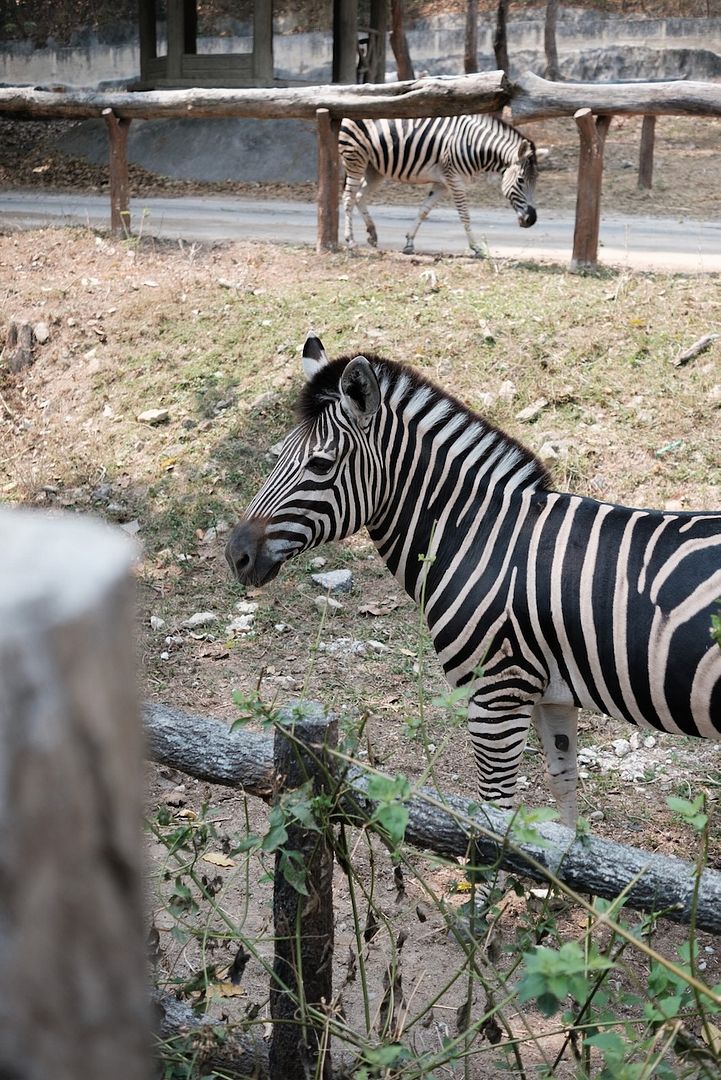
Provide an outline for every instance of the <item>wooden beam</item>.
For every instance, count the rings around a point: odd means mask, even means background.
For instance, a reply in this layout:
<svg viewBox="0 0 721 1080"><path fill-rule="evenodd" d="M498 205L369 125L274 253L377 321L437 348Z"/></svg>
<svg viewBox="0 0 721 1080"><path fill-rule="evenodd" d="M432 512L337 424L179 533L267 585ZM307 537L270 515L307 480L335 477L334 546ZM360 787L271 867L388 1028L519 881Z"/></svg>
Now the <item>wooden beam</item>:
<svg viewBox="0 0 721 1080"><path fill-rule="evenodd" d="M316 250L320 253L337 251L338 245L339 211L339 165L338 136L340 121L332 119L327 109L319 109L316 114L317 123L318 171L318 193L317 200L318 210Z"/></svg>
<svg viewBox="0 0 721 1080"><path fill-rule="evenodd" d="M133 119L244 117L260 119L283 118L315 119L317 109L326 107L334 118L353 117L368 118L454 115L498 111L508 102L510 85L503 72L495 71L459 77L434 77L377 85L257 88L241 89L199 89L112 93L76 92L61 94L21 87L0 88L0 115L21 118L100 117L108 107L118 118ZM721 84L719 90L719 110L721 114Z"/></svg>
<svg viewBox="0 0 721 1080"><path fill-rule="evenodd" d="M579 132L580 141L575 224L571 270L596 270L597 260L603 168L603 155L606 137L612 117L600 116L594 119L591 109L579 109L574 116Z"/></svg>
<svg viewBox="0 0 721 1080"><path fill-rule="evenodd" d="M668 82L608 83L565 83L549 81L527 71L512 86L512 109L514 120L527 120L574 115L580 108L588 108L596 115L721 115L721 83L688 82L679 80Z"/></svg>
<svg viewBox="0 0 721 1080"><path fill-rule="evenodd" d="M334 83L355 84L358 55L357 43L358 33L357 0L333 0L333 44L332 79Z"/></svg>
<svg viewBox="0 0 721 1080"><path fill-rule="evenodd" d="M656 117L651 115L645 115L643 119L640 144L639 157L638 190L650 190L653 185L653 172Z"/></svg>
<svg viewBox="0 0 721 1080"><path fill-rule="evenodd" d="M105 109L103 113L109 135L109 169L111 212L111 233L130 236L129 183L127 143L131 120L116 117L111 109Z"/></svg>

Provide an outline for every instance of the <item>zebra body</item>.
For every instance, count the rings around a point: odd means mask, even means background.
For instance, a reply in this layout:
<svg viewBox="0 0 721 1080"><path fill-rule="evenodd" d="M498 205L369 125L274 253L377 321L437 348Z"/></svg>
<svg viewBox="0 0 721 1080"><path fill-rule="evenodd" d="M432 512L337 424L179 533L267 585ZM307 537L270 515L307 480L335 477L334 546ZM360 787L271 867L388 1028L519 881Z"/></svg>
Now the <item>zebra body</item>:
<svg viewBox="0 0 721 1080"><path fill-rule="evenodd" d="M353 244L352 209L357 205L365 221L369 244L377 246L377 232L367 207L368 198L386 178L417 184L430 183L431 189L406 240L404 253L413 253L415 235L444 187L450 191L474 256L482 256L483 250L475 239L471 229L465 183L481 171L496 171L502 173L502 189L517 214L521 227L531 227L537 219L533 202L537 170L535 145L511 126L491 116L455 116L420 119L343 120L339 131L339 149L346 172L343 200L345 219L345 242L350 248Z"/></svg>
<svg viewBox="0 0 721 1080"><path fill-rule="evenodd" d="M311 376L301 400L301 423L287 438L276 467L232 535L225 553L239 580L261 585L272 578L288 558L326 541L347 536L365 525L385 563L410 595L421 604L449 684L469 689L468 718L483 799L510 807L530 723L536 724L546 756L550 782L565 824L576 822L576 727L579 707L669 732L721 739L721 650L710 636L711 616L721 595L721 513L681 513L634 509L554 491L545 468L529 451L407 367L372 356L328 361L316 337L307 340L304 365Z"/></svg>

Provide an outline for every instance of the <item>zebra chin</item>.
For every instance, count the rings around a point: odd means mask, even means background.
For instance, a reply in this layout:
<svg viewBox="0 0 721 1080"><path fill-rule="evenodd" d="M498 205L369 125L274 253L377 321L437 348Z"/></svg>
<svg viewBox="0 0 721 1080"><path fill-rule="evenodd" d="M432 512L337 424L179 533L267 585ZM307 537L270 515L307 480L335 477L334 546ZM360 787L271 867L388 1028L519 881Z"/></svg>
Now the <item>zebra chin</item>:
<svg viewBox="0 0 721 1080"><path fill-rule="evenodd" d="M270 550L266 540L266 522L261 519L248 519L235 527L225 548L226 559L236 580L241 584L259 587L266 585L276 577L287 558L286 554Z"/></svg>

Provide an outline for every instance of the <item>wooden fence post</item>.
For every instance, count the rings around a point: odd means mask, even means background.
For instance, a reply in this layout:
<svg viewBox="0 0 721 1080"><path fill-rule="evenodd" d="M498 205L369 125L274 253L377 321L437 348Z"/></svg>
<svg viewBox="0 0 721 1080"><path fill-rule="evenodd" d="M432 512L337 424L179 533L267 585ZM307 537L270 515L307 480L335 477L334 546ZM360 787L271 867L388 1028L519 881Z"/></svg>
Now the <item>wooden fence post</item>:
<svg viewBox="0 0 721 1080"><path fill-rule="evenodd" d="M580 138L575 226L571 270L595 269L597 264L604 149L606 136L612 119L610 115L594 117L590 108L584 108L577 111L574 115Z"/></svg>
<svg viewBox="0 0 721 1080"><path fill-rule="evenodd" d="M656 115L644 115L642 123L639 158L638 190L650 190L653 185L653 168L655 137Z"/></svg>
<svg viewBox="0 0 721 1080"><path fill-rule="evenodd" d="M285 856L280 852L276 857L274 887L275 960L270 993L271 1015L273 1022L269 1060L270 1080L307 1080L312 1077L330 1080L332 1075L329 1038L323 1024L309 1020L305 1012L307 1006L322 1009L331 1002L334 929L333 902L333 849L324 833L303 828L298 824L286 824L288 836L284 849L300 853L298 864L305 869L306 897L298 892L283 873ZM285 790L299 788L311 778L313 794L319 794L325 787L330 767L328 749L337 746L337 720L329 718L319 705L301 702L296 709L286 709L283 724L277 728L274 743L274 770Z"/></svg>
<svg viewBox="0 0 721 1080"><path fill-rule="evenodd" d="M318 162L318 208L316 249L318 253L337 251L338 245L339 213L338 207L339 195L339 162L338 141L339 121L332 119L329 110L319 108L316 112L317 128Z"/></svg>
<svg viewBox="0 0 721 1080"><path fill-rule="evenodd" d="M114 1080L147 1080L152 1074L141 857L141 800L143 743L136 696L133 658L134 596L130 572L133 550L126 537L88 518L0 509L0 789L0 1076L37 1080L78 1080L79 1076Z"/></svg>
<svg viewBox="0 0 721 1080"><path fill-rule="evenodd" d="M128 236L130 232L129 186L127 143L131 120L123 118L118 118L111 108L102 110L102 115L106 122L109 139L109 169L111 212L111 233Z"/></svg>

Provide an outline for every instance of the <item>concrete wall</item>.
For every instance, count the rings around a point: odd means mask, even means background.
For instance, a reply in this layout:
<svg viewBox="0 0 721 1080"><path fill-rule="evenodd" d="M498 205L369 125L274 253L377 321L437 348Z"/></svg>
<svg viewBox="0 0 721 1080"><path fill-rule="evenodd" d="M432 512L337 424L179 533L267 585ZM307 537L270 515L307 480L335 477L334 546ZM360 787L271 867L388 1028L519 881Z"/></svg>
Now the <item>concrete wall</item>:
<svg viewBox="0 0 721 1080"><path fill-rule="evenodd" d="M567 8L561 11L556 37L563 76L576 79L685 77L705 79L721 76L721 19L650 19L642 17L621 18ZM0 44L0 83L8 85L63 85L80 88L122 85L139 77L138 45L133 40L110 45L89 37L82 45L65 48L34 49L23 44ZM417 23L408 33L411 55L418 74L459 74L463 69L464 23L460 17L436 16ZM322 83L330 81L332 41L329 34L281 33L274 40L276 77ZM512 76L528 68L542 73L545 63L543 48L543 12L539 10L512 16L507 27ZM202 39L201 48L205 52L249 51L250 41L240 26L236 35ZM479 22L479 68L494 69L492 21ZM389 49L389 79L396 78ZM602 63L598 58L602 52L608 55Z"/></svg>

